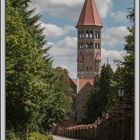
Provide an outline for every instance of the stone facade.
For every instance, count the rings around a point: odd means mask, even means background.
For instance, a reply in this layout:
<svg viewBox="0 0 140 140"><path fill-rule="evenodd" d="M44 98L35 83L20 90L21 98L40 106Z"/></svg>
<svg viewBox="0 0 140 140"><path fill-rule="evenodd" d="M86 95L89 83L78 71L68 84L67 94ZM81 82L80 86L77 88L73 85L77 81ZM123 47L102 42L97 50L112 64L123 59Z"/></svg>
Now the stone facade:
<svg viewBox="0 0 140 140"><path fill-rule="evenodd" d="M89 93L90 93L90 89L92 88L91 84L87 83L80 91L78 95L77 94L76 103L76 121L79 122L84 121L85 120L85 116L86 112L85 113L86 109L86 106L85 105L87 101Z"/></svg>
<svg viewBox="0 0 140 140"><path fill-rule="evenodd" d="M101 59L101 27L97 26L80 26L79 28L78 26L77 33L78 40L77 45L77 74L79 78L84 78L91 79L95 78L96 75L99 74L100 70L100 65L101 61L97 61L96 57L97 58L98 54L99 55Z"/></svg>
<svg viewBox="0 0 140 140"><path fill-rule="evenodd" d="M74 113L75 118L74 116L76 122L80 122L84 120L85 119L85 115L86 111L85 113L86 109L85 111L86 107L85 109L86 105L85 107L87 100L88 96L92 87L94 84L94 80L90 79L77 79L73 80L73 82L74 83L77 88L78 86L77 95L76 93L73 99L73 103L72 107L73 106L72 108Z"/></svg>
<svg viewBox="0 0 140 140"><path fill-rule="evenodd" d="M101 55L101 30L103 26L102 25L95 2L94 0L85 0L85 2L80 15L76 28L77 28L77 68L77 76L80 78L94 79L96 76L96 75L100 73Z"/></svg>

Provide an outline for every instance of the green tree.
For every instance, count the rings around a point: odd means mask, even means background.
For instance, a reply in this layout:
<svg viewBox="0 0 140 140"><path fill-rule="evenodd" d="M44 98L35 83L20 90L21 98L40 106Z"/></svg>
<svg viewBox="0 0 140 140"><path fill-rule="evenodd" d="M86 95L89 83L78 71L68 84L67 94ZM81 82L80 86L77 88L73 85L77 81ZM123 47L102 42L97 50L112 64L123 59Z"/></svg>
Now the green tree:
<svg viewBox="0 0 140 140"><path fill-rule="evenodd" d="M100 106L99 108L100 116L102 112L105 111L106 111L105 108L108 102L108 94L110 89L110 85L111 79L113 75L113 71L110 65L108 63L105 67L105 64L102 69L99 81L99 89L100 87L99 96L99 100L100 100L99 102Z"/></svg>
<svg viewBox="0 0 140 140"><path fill-rule="evenodd" d="M96 79L93 89L92 89L87 102L87 119L89 123L94 122L97 118L97 117L101 116L103 111L107 111L106 107L109 101L108 100L108 94L110 89L110 85L111 79L113 75L113 71L109 64L105 65L103 65L102 68L100 76L96 78Z"/></svg>
<svg viewBox="0 0 140 140"><path fill-rule="evenodd" d="M134 13L134 9L132 9L132 10L128 16L128 19L132 22L132 26L128 27L129 33L130 34L125 37L126 42L125 46L124 50L125 49L127 54L126 55L124 58L125 59L124 64L125 73L124 76L124 81L127 91L128 92L132 90L133 88L134 90L134 82L135 66L135 33L134 18L135 20Z"/></svg>
<svg viewBox="0 0 140 140"><path fill-rule="evenodd" d="M69 87L68 83L65 82L65 79L62 78L65 77L64 73L56 68L56 70L55 68L53 73L52 71L51 78L50 80L49 78L49 97L47 97L47 102L43 103L43 104L40 109L41 114L42 112L41 119L41 131L44 132L46 130L50 130L53 123L57 123L55 122L62 120L65 116L70 111L71 103L71 98L68 93L68 87Z"/></svg>
<svg viewBox="0 0 140 140"><path fill-rule="evenodd" d="M67 84L59 77L63 75L52 67L52 62L49 57L48 59L44 58L44 52L39 51L39 45L36 40L32 35L30 31L27 27L23 19L24 18L21 14L18 6L13 6L12 1L10 0L6 0L6 10L7 14L6 19L6 75L6 119L7 123L6 124L7 130L11 130L18 134L22 134L21 138L25 139L27 133L35 131L45 132L50 129L52 124L65 116L69 110L70 106L69 102L69 98L67 95ZM48 56L48 54L45 55Z"/></svg>
<svg viewBox="0 0 140 140"><path fill-rule="evenodd" d="M99 80L97 76L96 79L94 86L93 86L88 98L86 105L86 119L87 123L92 123L97 119L99 111L98 113L98 104L99 106L98 98L99 100L98 95L100 89L99 86Z"/></svg>
<svg viewBox="0 0 140 140"><path fill-rule="evenodd" d="M18 13L17 9L12 7L11 3L7 0L6 6L7 10L6 27L6 44L7 48L6 53L6 90L7 112L7 122L11 122L6 124L9 125L11 124L14 128L21 130L20 129L26 128L28 123L31 122L32 117L35 109L36 109L41 98L44 98L45 94L47 94L47 87L48 87L47 83L44 83L42 78L42 74L44 70L43 68L45 64L45 63L41 54L39 54L37 49L36 48L36 44L26 29L25 25L22 23L22 19Z"/></svg>
<svg viewBox="0 0 140 140"><path fill-rule="evenodd" d="M110 88L108 94L108 103L106 107L107 112L111 112L114 107L118 101L118 97L119 99L118 94L118 87L123 80L122 74L123 76L124 72L124 68L119 66L112 77L110 83Z"/></svg>
<svg viewBox="0 0 140 140"><path fill-rule="evenodd" d="M41 53L43 51L42 48L43 46L46 42L45 36L43 34L44 29L45 28L41 27L41 23L39 21L41 17L41 15L39 14L35 14L36 10L35 8L31 9L29 6L31 2L31 0L12 0L11 3L14 8L17 8L18 12L22 18L22 22L26 25L26 27L29 33L32 37L36 43L38 49ZM46 53L46 52L47 51L43 52Z"/></svg>
<svg viewBox="0 0 140 140"><path fill-rule="evenodd" d="M125 49L127 54L126 55L124 58L124 62L121 62L118 67L112 79L111 80L111 88L109 92L109 102L107 106L107 110L110 111L111 111L117 102L118 100L118 92L117 94L118 86L120 85L124 86L125 91L125 95L123 96L127 96L130 92L131 93L134 88L134 77L135 69L134 71L135 61L135 31L134 22L135 18L134 13L134 9L132 8L129 15L127 16L130 21L132 24L129 28L128 26L129 34L125 38L126 41L124 49Z"/></svg>

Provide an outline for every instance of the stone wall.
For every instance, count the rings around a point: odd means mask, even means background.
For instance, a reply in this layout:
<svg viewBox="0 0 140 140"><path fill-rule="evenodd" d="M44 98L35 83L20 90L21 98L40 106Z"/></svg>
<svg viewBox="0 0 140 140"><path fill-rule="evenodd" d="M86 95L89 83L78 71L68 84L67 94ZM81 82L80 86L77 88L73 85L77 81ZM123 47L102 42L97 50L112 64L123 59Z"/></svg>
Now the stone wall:
<svg viewBox="0 0 140 140"><path fill-rule="evenodd" d="M88 97L89 94L92 86L91 85L87 83L84 87L82 90L81 88L81 90L77 96L76 99L76 121L79 122L80 122L85 119L86 104Z"/></svg>
<svg viewBox="0 0 140 140"><path fill-rule="evenodd" d="M95 140L96 134L96 125L94 124L90 124L92 125L81 125L65 128L59 128L58 133L58 135L64 136L66 137L78 139L91 140Z"/></svg>
<svg viewBox="0 0 140 140"><path fill-rule="evenodd" d="M113 110L110 114L104 112L102 113L102 117L97 119L94 124L84 125L77 125L70 127L59 127L57 133L59 135L60 135L72 138L88 140L134 140L134 97L130 96L131 97L123 98L119 103Z"/></svg>
<svg viewBox="0 0 140 140"><path fill-rule="evenodd" d="M99 125L98 123L97 130L97 135L96 139L99 140L134 140L134 106L133 97L126 97L128 98L123 98L120 102L109 115L109 118L107 119L103 119Z"/></svg>

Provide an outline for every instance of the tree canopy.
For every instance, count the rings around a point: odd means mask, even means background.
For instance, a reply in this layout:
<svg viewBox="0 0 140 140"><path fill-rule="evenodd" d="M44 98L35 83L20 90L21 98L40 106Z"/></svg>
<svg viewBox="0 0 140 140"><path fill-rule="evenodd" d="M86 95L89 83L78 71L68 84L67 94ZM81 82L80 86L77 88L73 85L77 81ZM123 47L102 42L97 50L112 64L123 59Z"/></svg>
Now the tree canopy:
<svg viewBox="0 0 140 140"><path fill-rule="evenodd" d="M50 130L52 124L63 118L70 110L70 98L67 93L70 92L67 90L70 85L60 78L65 74L52 67L52 60L48 57L44 57L44 52L43 47L45 40L42 30L44 29L36 28L36 24L39 18L32 17L32 12L27 10L30 1L26 0L16 1L6 0L6 9L7 14L6 19L6 122L7 120L6 127L7 130L12 130L23 139L26 137L26 134L35 131L39 131L43 133ZM49 56L47 50L46 48L45 52L46 56ZM34 33L36 30L37 34Z"/></svg>
<svg viewBox="0 0 140 140"><path fill-rule="evenodd" d="M109 64L105 65L103 65L102 68L101 72L99 77L96 77L96 80L94 85L89 95L87 103L87 109L86 114L88 123L92 123L100 116L101 116L103 111L106 111L106 107L108 103L108 94L110 89L110 85L111 79L113 75L113 71Z"/></svg>
<svg viewBox="0 0 140 140"><path fill-rule="evenodd" d="M133 8L131 12L130 10L130 15L129 13L128 18L131 22L133 24L129 27L128 28L129 32L129 36L128 34L125 38L126 41L124 49L125 49L127 54L126 55L124 58L125 59L124 64L125 73L124 74L124 82L128 92L134 90L134 86L135 82L134 84L135 67L135 30L134 21L135 19L134 10Z"/></svg>

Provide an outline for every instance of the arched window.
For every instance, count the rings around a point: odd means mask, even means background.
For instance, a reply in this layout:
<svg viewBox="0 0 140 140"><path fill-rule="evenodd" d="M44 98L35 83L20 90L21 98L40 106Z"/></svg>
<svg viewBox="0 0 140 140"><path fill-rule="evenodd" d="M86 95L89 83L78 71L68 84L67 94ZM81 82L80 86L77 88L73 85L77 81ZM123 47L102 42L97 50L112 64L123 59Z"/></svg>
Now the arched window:
<svg viewBox="0 0 140 140"><path fill-rule="evenodd" d="M84 43L82 43L81 47L83 50L84 46Z"/></svg>
<svg viewBox="0 0 140 140"><path fill-rule="evenodd" d="M86 43L86 48L89 48L89 43Z"/></svg>
<svg viewBox="0 0 140 140"><path fill-rule="evenodd" d="M98 49L100 49L100 43L98 43Z"/></svg>
<svg viewBox="0 0 140 140"><path fill-rule="evenodd" d="M80 42L79 45L79 49L83 48L80 46L82 46Z"/></svg>
<svg viewBox="0 0 140 140"><path fill-rule="evenodd" d="M96 42L95 44L95 48L97 49L98 48L98 44Z"/></svg>
<svg viewBox="0 0 140 140"><path fill-rule="evenodd" d="M93 31L90 31L90 33L89 37L92 38L93 38Z"/></svg>
<svg viewBox="0 0 140 140"><path fill-rule="evenodd" d="M86 38L89 38L89 33L90 32L86 31Z"/></svg>
<svg viewBox="0 0 140 140"><path fill-rule="evenodd" d="M99 32L95 31L95 36L96 40L98 37L98 33Z"/></svg>
<svg viewBox="0 0 140 140"><path fill-rule="evenodd" d="M86 71L89 71L89 69L90 68L86 67Z"/></svg>
<svg viewBox="0 0 140 140"><path fill-rule="evenodd" d="M82 31L81 36L81 38L84 38L84 31Z"/></svg>
<svg viewBox="0 0 140 140"><path fill-rule="evenodd" d="M79 30L79 38L81 39L82 38L81 33Z"/></svg>
<svg viewBox="0 0 140 140"><path fill-rule="evenodd" d="M98 31L98 38L100 38L100 31Z"/></svg>
<svg viewBox="0 0 140 140"><path fill-rule="evenodd" d="M96 39L99 39L100 37L100 31L95 31L95 35Z"/></svg>
<svg viewBox="0 0 140 140"><path fill-rule="evenodd" d="M90 48L93 48L93 43L90 43Z"/></svg>

